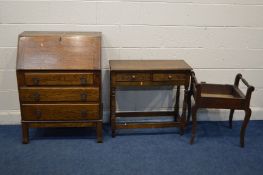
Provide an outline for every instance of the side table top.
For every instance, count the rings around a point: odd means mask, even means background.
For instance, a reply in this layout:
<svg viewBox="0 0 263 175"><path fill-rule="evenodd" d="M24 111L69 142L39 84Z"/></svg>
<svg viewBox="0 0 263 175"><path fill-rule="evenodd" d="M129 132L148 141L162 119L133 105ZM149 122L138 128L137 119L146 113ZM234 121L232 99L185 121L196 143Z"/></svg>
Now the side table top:
<svg viewBox="0 0 263 175"><path fill-rule="evenodd" d="M192 70L191 66L190 66L183 60L110 60L109 62L111 71L112 70L119 71L132 71L151 70Z"/></svg>

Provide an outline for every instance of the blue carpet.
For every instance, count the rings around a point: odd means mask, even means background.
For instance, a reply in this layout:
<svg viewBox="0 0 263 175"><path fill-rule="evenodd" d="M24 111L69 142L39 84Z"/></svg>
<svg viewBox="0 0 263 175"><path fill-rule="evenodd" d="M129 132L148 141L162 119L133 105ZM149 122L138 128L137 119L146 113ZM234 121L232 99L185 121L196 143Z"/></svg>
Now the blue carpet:
<svg viewBox="0 0 263 175"><path fill-rule="evenodd" d="M11 174L28 175L32 174L43 175L51 174L58 175L70 175L74 174L81 175L105 175L173 175L177 174L184 175L215 175L219 174L258 175L263 175L263 121L252 121L248 125L244 149L239 147L239 130L242 122L234 122L232 130L227 127L227 122L199 122L196 141L194 145L189 145L190 133L190 126L186 131L185 136L180 136L177 128L155 129L123 130L119 131L116 138L111 138L108 125L104 127L104 144L97 144L95 140L95 130L91 128L65 128L43 129L30 129L31 143L26 145L21 144L21 131L20 126L0 126L0 174L8 175Z"/></svg>

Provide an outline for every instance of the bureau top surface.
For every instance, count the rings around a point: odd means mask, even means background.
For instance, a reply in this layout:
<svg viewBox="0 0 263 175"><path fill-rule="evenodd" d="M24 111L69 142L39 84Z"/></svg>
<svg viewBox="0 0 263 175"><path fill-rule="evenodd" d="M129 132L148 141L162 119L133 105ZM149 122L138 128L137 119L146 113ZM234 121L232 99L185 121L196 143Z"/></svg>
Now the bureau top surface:
<svg viewBox="0 0 263 175"><path fill-rule="evenodd" d="M101 32L45 32L33 31L31 32L24 32L19 35L18 47L17 62L17 70L101 70L101 64L100 60L101 54Z"/></svg>
<svg viewBox="0 0 263 175"><path fill-rule="evenodd" d="M183 60L110 60L109 62L111 71L112 70L121 71L134 71L153 70L192 70L192 68Z"/></svg>

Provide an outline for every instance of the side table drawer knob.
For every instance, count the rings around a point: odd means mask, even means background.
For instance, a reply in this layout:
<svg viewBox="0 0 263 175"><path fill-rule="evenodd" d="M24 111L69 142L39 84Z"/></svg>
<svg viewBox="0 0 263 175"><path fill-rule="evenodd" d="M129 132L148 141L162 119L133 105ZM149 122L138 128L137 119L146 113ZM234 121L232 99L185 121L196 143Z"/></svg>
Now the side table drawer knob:
<svg viewBox="0 0 263 175"><path fill-rule="evenodd" d="M172 77L172 75L170 75L169 74L168 79L171 79Z"/></svg>
<svg viewBox="0 0 263 175"><path fill-rule="evenodd" d="M137 77L134 75L132 75L132 79L135 79Z"/></svg>
<svg viewBox="0 0 263 175"><path fill-rule="evenodd" d="M81 110L80 114L81 112L81 117L86 117L88 113L88 111L86 110Z"/></svg>

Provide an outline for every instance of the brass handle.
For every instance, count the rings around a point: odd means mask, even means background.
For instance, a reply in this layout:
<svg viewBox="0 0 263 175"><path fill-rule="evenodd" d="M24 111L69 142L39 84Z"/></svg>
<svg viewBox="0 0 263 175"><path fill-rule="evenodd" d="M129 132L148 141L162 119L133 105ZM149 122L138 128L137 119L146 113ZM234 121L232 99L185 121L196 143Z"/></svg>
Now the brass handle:
<svg viewBox="0 0 263 175"><path fill-rule="evenodd" d="M172 75L170 75L169 74L168 79L171 79L172 77Z"/></svg>
<svg viewBox="0 0 263 175"><path fill-rule="evenodd" d="M88 113L88 111L86 110L81 110L80 112L82 117L86 117Z"/></svg>
<svg viewBox="0 0 263 175"><path fill-rule="evenodd" d="M134 75L132 75L132 79L135 79L137 77Z"/></svg>
<svg viewBox="0 0 263 175"><path fill-rule="evenodd" d="M34 101L40 101L40 94L38 92L34 92L36 93L33 93L33 97Z"/></svg>
<svg viewBox="0 0 263 175"><path fill-rule="evenodd" d="M85 77L81 77L80 79L81 85L87 85L87 79Z"/></svg>
<svg viewBox="0 0 263 175"><path fill-rule="evenodd" d="M87 98L88 94L86 93L81 93L80 95L81 101L87 101Z"/></svg>
<svg viewBox="0 0 263 175"><path fill-rule="evenodd" d="M39 119L42 115L42 114L41 110L37 109L36 111L35 109L35 114Z"/></svg>
<svg viewBox="0 0 263 175"><path fill-rule="evenodd" d="M34 85L39 85L40 79L38 78L32 78L33 84Z"/></svg>

